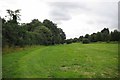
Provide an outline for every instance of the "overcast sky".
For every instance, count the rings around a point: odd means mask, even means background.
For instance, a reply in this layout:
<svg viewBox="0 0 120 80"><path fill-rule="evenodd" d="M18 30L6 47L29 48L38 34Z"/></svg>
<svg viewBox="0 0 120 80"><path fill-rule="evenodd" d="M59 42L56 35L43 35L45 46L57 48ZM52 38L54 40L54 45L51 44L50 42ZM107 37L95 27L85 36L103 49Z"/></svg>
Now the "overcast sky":
<svg viewBox="0 0 120 80"><path fill-rule="evenodd" d="M6 9L16 10L17 9L21 9L21 23L26 22L24 23L31 22L32 19L38 19L42 22L44 19L48 19L51 20L58 25L58 27L62 28L63 30L66 34L67 38L71 38L78 37L82 35L88 34L92 34L94 32L100 31L105 27L110 29L111 30L117 29L118 27L118 1L120 0L0 0L0 16L3 17L7 15L6 13Z"/></svg>

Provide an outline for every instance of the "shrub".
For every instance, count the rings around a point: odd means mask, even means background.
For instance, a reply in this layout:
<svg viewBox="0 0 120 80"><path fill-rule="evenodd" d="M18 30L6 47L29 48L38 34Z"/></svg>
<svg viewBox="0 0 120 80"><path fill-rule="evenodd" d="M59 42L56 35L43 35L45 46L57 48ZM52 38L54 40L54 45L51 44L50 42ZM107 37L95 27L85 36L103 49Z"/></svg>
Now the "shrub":
<svg viewBox="0 0 120 80"><path fill-rule="evenodd" d="M84 38L82 41L83 44L87 44L91 42L90 41L88 38Z"/></svg>
<svg viewBox="0 0 120 80"><path fill-rule="evenodd" d="M74 41L71 39L67 39L66 42L68 44L70 44Z"/></svg>

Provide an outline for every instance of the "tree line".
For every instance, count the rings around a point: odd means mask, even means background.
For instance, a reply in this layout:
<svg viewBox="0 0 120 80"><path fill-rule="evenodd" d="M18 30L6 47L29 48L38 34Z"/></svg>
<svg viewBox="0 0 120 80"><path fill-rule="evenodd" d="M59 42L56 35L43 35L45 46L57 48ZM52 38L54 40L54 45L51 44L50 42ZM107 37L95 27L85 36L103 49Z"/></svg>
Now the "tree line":
<svg viewBox="0 0 120 80"><path fill-rule="evenodd" d="M120 32L117 30L112 31L110 32L108 28L105 28L99 32L91 34L87 34L84 36L80 36L79 38L67 39L66 38L65 32L60 28L57 27L57 24L56 24L51 21L47 19L46 19L42 22L37 19L33 19L30 23L21 23L21 24L17 21L20 20L20 11L19 9L14 11L13 11L9 9L7 10L6 10L9 15L6 17L10 18L7 20L4 18L2 18L2 45L3 47L8 46L22 46L20 47L27 45L49 45L62 44L66 43L68 44L76 42L81 42L86 43L102 41L101 42L119 41L120 41Z"/></svg>
<svg viewBox="0 0 120 80"><path fill-rule="evenodd" d="M14 10L16 11L8 10L7 9L7 13L10 15L6 17L9 17L9 20L4 20L6 19L2 18L2 44L3 48L5 46L17 46L34 45L48 45L61 44L65 43L66 36L62 29L57 27L57 25L51 21L47 19L46 19L42 22L41 23L38 19L34 19L29 23L21 23L21 25L18 21L20 16L20 10Z"/></svg>
<svg viewBox="0 0 120 80"><path fill-rule="evenodd" d="M70 38L72 39L67 39L66 42L68 44L75 42L89 43L92 42L99 42L97 41L101 42L105 42L116 41L120 41L120 32L117 30L111 31L110 33L109 28L105 28L99 32L91 34L86 34L85 36L81 36L78 38L72 38L74 39Z"/></svg>

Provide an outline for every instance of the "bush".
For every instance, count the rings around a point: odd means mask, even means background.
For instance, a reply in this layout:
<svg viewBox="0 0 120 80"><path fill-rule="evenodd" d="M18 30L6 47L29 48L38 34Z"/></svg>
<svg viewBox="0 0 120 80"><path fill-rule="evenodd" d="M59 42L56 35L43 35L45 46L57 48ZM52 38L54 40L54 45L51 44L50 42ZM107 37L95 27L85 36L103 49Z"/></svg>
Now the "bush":
<svg viewBox="0 0 120 80"><path fill-rule="evenodd" d="M66 42L68 44L70 44L74 41L71 39L67 39Z"/></svg>
<svg viewBox="0 0 120 80"><path fill-rule="evenodd" d="M91 42L90 41L88 38L84 38L82 41L83 44L87 44Z"/></svg>

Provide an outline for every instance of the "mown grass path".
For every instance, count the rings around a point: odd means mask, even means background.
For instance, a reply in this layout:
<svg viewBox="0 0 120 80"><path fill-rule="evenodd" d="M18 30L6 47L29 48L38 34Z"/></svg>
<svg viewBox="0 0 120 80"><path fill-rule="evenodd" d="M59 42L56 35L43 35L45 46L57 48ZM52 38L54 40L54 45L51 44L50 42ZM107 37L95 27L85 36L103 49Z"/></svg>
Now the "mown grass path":
<svg viewBox="0 0 120 80"><path fill-rule="evenodd" d="M118 76L118 44L106 43L97 43L87 44L73 43L75 44L64 45L46 46L39 46L33 47L23 50L19 52L16 52L3 55L3 77L7 77L8 78L10 77L15 78L13 77L20 78L45 78L50 77L54 78L64 77L74 78L72 77L79 78L99 78L113 77L113 78Z"/></svg>

